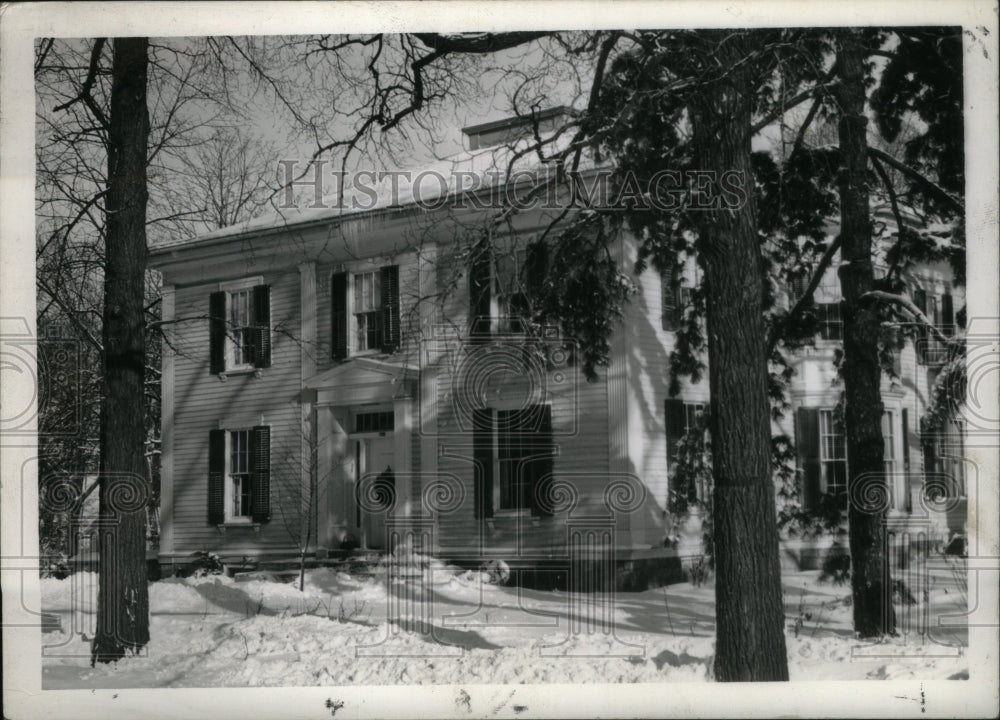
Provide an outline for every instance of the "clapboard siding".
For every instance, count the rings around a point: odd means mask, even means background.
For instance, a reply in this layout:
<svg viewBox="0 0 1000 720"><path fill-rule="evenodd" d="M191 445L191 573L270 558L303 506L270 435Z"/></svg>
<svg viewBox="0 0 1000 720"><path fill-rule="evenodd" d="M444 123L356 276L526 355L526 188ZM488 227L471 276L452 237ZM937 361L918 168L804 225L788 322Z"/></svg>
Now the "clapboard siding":
<svg viewBox="0 0 1000 720"><path fill-rule="evenodd" d="M174 368L174 503L173 508L174 552L182 554L206 549L226 555L255 554L260 550L279 551L294 546L291 537L297 536L301 514L302 483L301 433L299 395L301 377L299 331L300 323L299 274L297 268L265 275L263 281L271 287L272 364L256 377L254 373L229 375L224 382L209 372L209 336L207 316L209 294L219 288L216 283L176 289L176 315L183 321ZM207 510L208 432L227 422L236 422L240 427L263 423L271 427L271 519L256 531L251 528L226 527L224 531L208 523Z"/></svg>

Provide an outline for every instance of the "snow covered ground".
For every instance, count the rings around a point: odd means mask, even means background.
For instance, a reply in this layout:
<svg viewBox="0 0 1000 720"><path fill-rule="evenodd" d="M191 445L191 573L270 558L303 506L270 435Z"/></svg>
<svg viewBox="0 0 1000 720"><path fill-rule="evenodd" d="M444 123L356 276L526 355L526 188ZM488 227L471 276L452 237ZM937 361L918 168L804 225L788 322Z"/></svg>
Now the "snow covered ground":
<svg viewBox="0 0 1000 720"><path fill-rule="evenodd" d="M86 572L64 580L42 579L42 610L60 615L63 630L43 634L43 688L226 687L425 683L577 683L695 681L710 680L714 642L714 588L681 584L639 593L618 593L613 597L537 591L489 585L482 576L425 558L407 581L357 576L329 568L308 571L304 593L296 583L265 578L233 579L220 576L161 580L150 585L151 638L146 655L95 668L89 666L89 643L70 629L93 624L93 613L74 611L82 598L91 597L96 575ZM940 616L964 614L966 603L958 573L940 572L931 578L927 601L895 608L910 631L877 646L863 646L852 638L848 586L820 583L817 571L785 574L786 634L792 680L871 679L967 679L966 629L937 627ZM922 609L930 619L931 632L919 632Z"/></svg>

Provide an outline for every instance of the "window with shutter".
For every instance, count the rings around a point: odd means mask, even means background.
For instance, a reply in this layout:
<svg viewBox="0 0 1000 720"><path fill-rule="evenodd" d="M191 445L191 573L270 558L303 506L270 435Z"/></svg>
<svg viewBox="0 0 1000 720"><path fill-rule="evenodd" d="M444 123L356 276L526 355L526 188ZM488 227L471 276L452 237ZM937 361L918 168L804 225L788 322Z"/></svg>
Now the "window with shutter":
<svg viewBox="0 0 1000 720"><path fill-rule="evenodd" d="M209 448L208 519L212 525L228 524L233 525L267 522L270 518L270 430L268 426L257 426L252 428L222 429L210 431Z"/></svg>
<svg viewBox="0 0 1000 720"><path fill-rule="evenodd" d="M332 357L336 360L343 360L352 354L377 352L392 353L399 349L401 341L399 267L392 265L358 272L338 272L331 277L331 319Z"/></svg>
<svg viewBox="0 0 1000 720"><path fill-rule="evenodd" d="M530 510L533 516L551 516L554 509L549 501L548 486L553 478L555 448L552 439L552 409L546 403L516 409L498 410L489 408L475 411L474 420L474 440L476 499L477 517L492 517L495 512L516 512Z"/></svg>
<svg viewBox="0 0 1000 720"><path fill-rule="evenodd" d="M210 373L216 374L270 367L271 361L270 298L270 286L241 281L224 290L210 294L209 302L209 317Z"/></svg>

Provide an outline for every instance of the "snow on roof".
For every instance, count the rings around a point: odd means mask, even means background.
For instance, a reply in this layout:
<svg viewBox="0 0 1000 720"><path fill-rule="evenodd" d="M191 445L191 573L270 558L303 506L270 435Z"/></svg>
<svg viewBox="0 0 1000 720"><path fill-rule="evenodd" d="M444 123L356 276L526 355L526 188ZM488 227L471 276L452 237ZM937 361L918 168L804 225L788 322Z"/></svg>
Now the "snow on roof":
<svg viewBox="0 0 1000 720"><path fill-rule="evenodd" d="M354 183L349 179L341 183L327 163L320 164L315 172L325 172L319 202L313 195L296 197L293 207L274 207L274 211L252 219L190 238L175 238L150 245L153 252L181 247L195 246L244 235L300 226L420 204L430 208L443 198L464 191L481 190L504 185L506 180L515 183L547 179L549 173L554 173L554 166L547 158L570 144L573 133L565 132L546 138L544 162L532 148L533 139L525 138L510 145L463 151L425 166L405 171L382 171L364 170L353 173ZM594 164L585 151L580 164L580 171L592 169ZM300 185L312 185L316 175L310 171L300 181Z"/></svg>

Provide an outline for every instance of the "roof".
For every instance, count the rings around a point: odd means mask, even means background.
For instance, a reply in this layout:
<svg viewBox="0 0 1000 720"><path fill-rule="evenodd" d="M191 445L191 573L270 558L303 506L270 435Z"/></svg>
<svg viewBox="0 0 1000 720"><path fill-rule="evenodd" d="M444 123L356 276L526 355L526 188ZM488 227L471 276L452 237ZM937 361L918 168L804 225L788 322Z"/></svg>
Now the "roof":
<svg viewBox="0 0 1000 720"><path fill-rule="evenodd" d="M298 229L310 225L383 213L420 204L432 206L443 197L457 195L465 191L502 186L509 172L520 182L527 182L533 172L540 177L551 170L549 165L540 161L535 152L526 152L532 141L525 139L508 146L490 147L475 151L467 150L422 167L385 174L377 183L371 173L355 176L366 180L363 186L344 189L338 203L339 184L331 177L318 203L313 200L291 208L274 207L274 211L262 216L193 237L180 237L152 244L149 249L153 255L165 251L208 244L249 234L267 233L281 229ZM567 146L570 141L569 133L565 133L545 149L550 153ZM580 170L585 171L594 167L588 158L581 162ZM397 174L406 173L408 178Z"/></svg>

